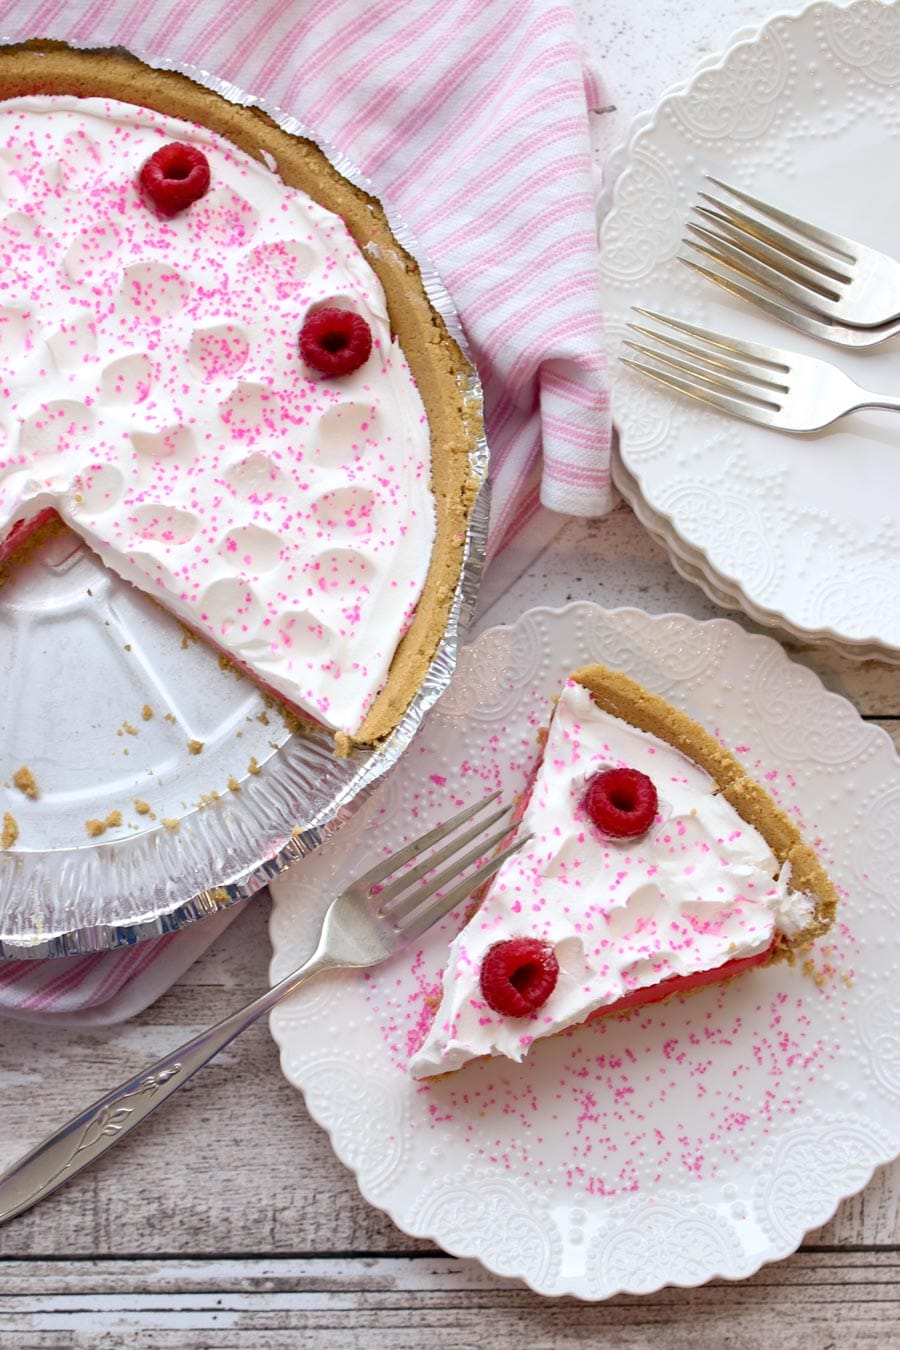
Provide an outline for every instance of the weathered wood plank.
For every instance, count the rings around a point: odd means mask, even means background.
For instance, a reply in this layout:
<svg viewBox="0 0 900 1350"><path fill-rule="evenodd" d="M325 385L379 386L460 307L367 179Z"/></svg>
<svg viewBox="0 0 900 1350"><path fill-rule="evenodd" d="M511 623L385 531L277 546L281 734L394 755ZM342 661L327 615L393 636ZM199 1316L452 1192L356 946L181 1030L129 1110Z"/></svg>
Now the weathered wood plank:
<svg viewBox="0 0 900 1350"><path fill-rule="evenodd" d="M90 1255L107 1253L311 1251L427 1250L429 1245L402 1235L387 1218L361 1200L352 1175L333 1157L326 1135L308 1118L302 1098L281 1075L276 1048L264 1023L252 1028L135 1133L86 1173L0 1231L0 1255ZM266 931L268 901L262 899L247 910L174 989L138 1018L119 1028L79 1030L0 1022L0 1167L5 1167L62 1121L123 1078L265 988L270 947Z"/></svg>
<svg viewBox="0 0 900 1350"><path fill-rule="evenodd" d="M255 1343L354 1347L370 1344L372 1333L388 1336L391 1347L470 1347L480 1343L488 1325L495 1344L515 1344L527 1325L527 1342L538 1349L589 1343L655 1347L661 1334L670 1350L691 1350L696 1344L820 1348L837 1339L849 1350L896 1344L900 1335L900 1256L895 1252L801 1253L735 1286L719 1280L695 1290L670 1289L645 1297L618 1296L600 1305L565 1299L549 1301L472 1263L443 1257L324 1260L294 1258L229 1261L8 1262L1 1267L0 1332L23 1346L101 1344L103 1335L127 1338L129 1346L214 1346Z"/></svg>

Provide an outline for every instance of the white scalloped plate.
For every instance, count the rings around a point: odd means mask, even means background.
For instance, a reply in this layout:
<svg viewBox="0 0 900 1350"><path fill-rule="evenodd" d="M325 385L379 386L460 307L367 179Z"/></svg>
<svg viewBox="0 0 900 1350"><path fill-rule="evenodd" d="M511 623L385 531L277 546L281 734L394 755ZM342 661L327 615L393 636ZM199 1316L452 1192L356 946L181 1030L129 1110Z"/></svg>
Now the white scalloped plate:
<svg viewBox="0 0 900 1350"><path fill-rule="evenodd" d="M539 1045L522 1066L488 1059L428 1084L410 1081L405 1067L422 1031L457 915L412 949L370 974L343 972L315 980L271 1016L283 1068L369 1200L404 1229L549 1294L600 1300L618 1291L649 1292L666 1284L697 1285L717 1275L740 1279L790 1251L900 1149L900 939L900 865L900 763L889 739L767 637L751 636L726 619L707 622L578 604L559 611L531 610L512 627L491 630L463 652L452 683L389 778L337 838L273 883L273 981L298 964L311 949L327 895L413 834L499 785L507 798L522 789L537 752L536 733L570 668L593 658L627 670L707 725L759 775L816 844L844 895L839 924L814 953L810 971L778 966L667 1004L576 1030Z"/></svg>
<svg viewBox="0 0 900 1350"><path fill-rule="evenodd" d="M610 350L617 355L634 304L777 345L822 354L822 347L703 282L677 260L691 207L709 172L887 250L894 248L900 189L896 176L883 173L884 158L900 138L900 10L868 0L845 5L815 4L797 15L779 15L664 98L651 119L640 119L631 137L603 229L602 258ZM667 522L671 536L703 556L704 570L760 622L776 623L809 639L900 650L900 460L896 455L897 430L886 413L861 413L816 436L792 437L737 421L660 389L613 361L613 415L621 436L622 459L650 509ZM862 354L829 348L824 354L870 388L893 387L897 341Z"/></svg>
<svg viewBox="0 0 900 1350"><path fill-rule="evenodd" d="M900 650L890 650L873 644L855 643L840 643L827 635L798 631L783 617L761 612L736 588L732 590L724 579L714 572L702 554L690 548L673 530L667 518L654 512L643 499L638 485L628 471L614 446L612 457L612 473L615 484L644 528L666 551L671 564L680 575L697 586L718 606L727 610L740 610L757 623L775 630L777 635L802 644L814 643L831 651L838 657L855 662L874 660L893 665L900 665Z"/></svg>

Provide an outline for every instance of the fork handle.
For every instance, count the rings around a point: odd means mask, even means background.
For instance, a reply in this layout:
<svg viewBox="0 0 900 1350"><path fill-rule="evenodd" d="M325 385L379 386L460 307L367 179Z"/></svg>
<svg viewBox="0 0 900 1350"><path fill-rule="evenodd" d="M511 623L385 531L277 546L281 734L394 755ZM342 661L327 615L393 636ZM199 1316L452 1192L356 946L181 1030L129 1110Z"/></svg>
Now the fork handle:
<svg viewBox="0 0 900 1350"><path fill-rule="evenodd" d="M305 964L256 999L147 1067L99 1099L43 1141L0 1176L0 1225L30 1208L94 1162L139 1125L244 1030L312 976L337 964L325 956L320 945Z"/></svg>
<svg viewBox="0 0 900 1350"><path fill-rule="evenodd" d="M900 411L900 398L888 395L876 394L869 391L862 391L863 401L856 405L856 410L869 408Z"/></svg>

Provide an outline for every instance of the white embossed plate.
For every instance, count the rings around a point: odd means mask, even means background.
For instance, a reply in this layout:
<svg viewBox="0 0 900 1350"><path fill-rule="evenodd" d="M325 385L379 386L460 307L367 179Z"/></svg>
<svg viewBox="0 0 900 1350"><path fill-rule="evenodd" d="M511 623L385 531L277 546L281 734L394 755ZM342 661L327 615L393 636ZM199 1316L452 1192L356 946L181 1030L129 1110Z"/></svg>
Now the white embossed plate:
<svg viewBox="0 0 900 1350"><path fill-rule="evenodd" d="M738 589L729 589L728 583L711 569L707 559L703 555L689 547L673 530L667 518L652 511L642 496L635 481L623 464L615 446L612 457L612 469L614 482L631 507L636 517L649 534L666 550L670 562L678 573L701 588L714 603L726 610L741 610L751 619L796 642L826 647L842 658L856 662L875 660L888 664L900 665L900 651L862 643L840 643L832 637L798 630L784 617L759 612Z"/></svg>
<svg viewBox="0 0 900 1350"><path fill-rule="evenodd" d="M751 338L826 356L870 388L894 388L898 339L865 353L826 349L706 283L677 260L690 211L708 172L888 251L895 249L900 182L882 169L900 139L900 11L895 7L861 0L846 6L815 4L797 16L778 16L665 98L632 138L603 228L602 257L610 347L618 354L634 304ZM900 462L896 450L900 430L888 413L860 413L813 437L792 437L728 418L654 386L613 361L613 415L621 436L622 459L650 509L669 523L672 535L706 559L706 569L756 617L815 639L900 650Z"/></svg>
<svg viewBox="0 0 900 1350"><path fill-rule="evenodd" d="M900 831L900 763L889 739L767 637L749 635L726 619L707 622L576 604L561 611L531 610L512 627L491 630L463 652L453 681L395 770L342 833L274 883L272 979L280 978L309 952L328 894L414 833L499 785L507 798L522 788L537 754L536 733L570 668L593 658L627 670L705 723L762 778L819 849L844 897L839 922L813 953L810 969L776 967L668 1004L581 1028L538 1045L524 1065L486 1060L428 1084L410 1081L405 1065L422 1032L456 917L416 948L369 974L342 972L313 982L271 1016L283 1068L370 1202L387 1211L399 1227L548 1293L600 1300L618 1291L649 1292L666 1284L695 1285L718 1275L739 1279L789 1252L900 1149L900 972L898 835Z"/></svg>

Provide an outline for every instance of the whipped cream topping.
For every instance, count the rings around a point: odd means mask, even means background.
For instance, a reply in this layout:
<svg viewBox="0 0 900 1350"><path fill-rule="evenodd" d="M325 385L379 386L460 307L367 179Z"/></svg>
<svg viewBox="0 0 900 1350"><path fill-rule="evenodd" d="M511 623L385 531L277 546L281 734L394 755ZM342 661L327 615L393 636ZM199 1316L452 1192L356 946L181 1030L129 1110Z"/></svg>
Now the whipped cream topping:
<svg viewBox="0 0 900 1350"><path fill-rule="evenodd" d="M213 132L117 101L47 95L0 103L0 541L14 524L53 506L115 572L145 590L289 701L329 727L355 733L380 686L422 591L435 532L428 421L409 368L391 334L382 286L341 220ZM304 367L297 340L307 310L324 302L354 309L368 321L375 345L369 361L352 375L329 380ZM212 181L208 195L172 219L163 219L139 198L136 175L149 154L170 139L197 144L209 159Z"/></svg>
<svg viewBox="0 0 900 1350"><path fill-rule="evenodd" d="M811 898L789 890L789 865L781 866L762 836L717 791L709 775L680 751L598 708L584 687L570 680L557 703L532 794L518 830L535 837L503 864L472 919L451 944L443 979L442 998L429 1033L409 1065L414 1078L449 1071L475 1057L501 1054L519 1062L535 1039L552 1035L631 993L674 976L688 976L766 951L778 929L799 928L812 911ZM494 943L516 937L534 937L552 944L561 972L549 1000L527 1018L507 1018L489 1009L480 990L480 970L485 953ZM643 771L654 781L658 796L657 818L645 836L634 840L605 839L585 814L582 804L587 779L603 768L628 766Z"/></svg>

